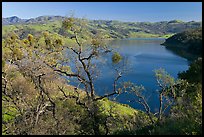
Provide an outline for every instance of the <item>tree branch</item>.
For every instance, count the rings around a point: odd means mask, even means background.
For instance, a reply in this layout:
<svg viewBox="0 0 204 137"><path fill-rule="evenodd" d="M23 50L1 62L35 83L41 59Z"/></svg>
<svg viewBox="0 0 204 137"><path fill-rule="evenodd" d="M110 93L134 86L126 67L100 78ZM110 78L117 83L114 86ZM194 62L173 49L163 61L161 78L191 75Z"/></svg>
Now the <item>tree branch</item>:
<svg viewBox="0 0 204 137"><path fill-rule="evenodd" d="M121 93L117 91L116 88L116 83L119 79L120 78L122 77L121 73L119 71L118 75L114 81L114 86L113 84L114 90L113 88L114 91L112 93L108 94L105 95L94 99L94 101L100 100L106 97L108 97L112 96L116 94L120 94Z"/></svg>

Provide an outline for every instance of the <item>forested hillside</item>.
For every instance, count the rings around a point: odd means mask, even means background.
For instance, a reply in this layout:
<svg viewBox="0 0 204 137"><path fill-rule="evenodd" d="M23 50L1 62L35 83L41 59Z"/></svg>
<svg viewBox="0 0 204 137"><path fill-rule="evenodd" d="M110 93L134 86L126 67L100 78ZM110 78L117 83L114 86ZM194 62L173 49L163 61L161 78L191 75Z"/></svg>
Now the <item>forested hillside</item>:
<svg viewBox="0 0 204 137"><path fill-rule="evenodd" d="M167 48L184 57L191 60L196 59L202 56L202 28L196 28L198 29L193 29L187 30L183 32L176 34L171 37L167 39L166 40L162 45L165 45L166 47Z"/></svg>

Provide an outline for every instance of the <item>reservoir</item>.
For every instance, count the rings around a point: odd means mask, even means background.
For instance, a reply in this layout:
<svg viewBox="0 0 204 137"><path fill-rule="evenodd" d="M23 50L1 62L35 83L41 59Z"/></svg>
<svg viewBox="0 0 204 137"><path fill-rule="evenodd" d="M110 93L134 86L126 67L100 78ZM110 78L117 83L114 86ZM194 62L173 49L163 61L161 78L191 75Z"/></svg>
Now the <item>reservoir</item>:
<svg viewBox="0 0 204 137"><path fill-rule="evenodd" d="M166 40L162 38L138 38L136 39L132 39L114 40L107 43L107 45L122 55L122 61L118 64L114 64L111 59L112 55L111 54L103 55L100 59L96 61L95 76L94 82L95 88L95 92L99 95L103 95L107 93L111 93L113 90L113 84L116 74L115 67L122 71L122 77L118 80L118 88L122 82L131 82L140 85L144 86L145 90L143 94L146 98L149 105L151 109L151 112L156 112L159 107L159 101L158 90L160 89L157 83L154 70L162 68L166 71L173 77L177 80L177 74L188 69L188 60L177 55L167 49L163 46L159 45ZM144 110L143 106L135 102L131 102L129 101L135 99L135 95L127 92L116 97L116 96L109 99L115 99L115 101L125 104L127 104L132 107L136 109ZM76 85L76 83L70 82L71 85Z"/></svg>

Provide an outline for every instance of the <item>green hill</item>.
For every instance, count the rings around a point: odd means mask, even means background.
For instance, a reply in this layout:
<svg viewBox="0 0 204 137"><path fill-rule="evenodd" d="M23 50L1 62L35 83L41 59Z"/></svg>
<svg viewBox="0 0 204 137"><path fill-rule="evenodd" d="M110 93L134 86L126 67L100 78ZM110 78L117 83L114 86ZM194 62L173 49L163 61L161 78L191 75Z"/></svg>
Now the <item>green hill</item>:
<svg viewBox="0 0 204 137"><path fill-rule="evenodd" d="M94 33L93 34L97 31L103 32L106 34L107 38L115 39L115 38L119 39L128 38L149 37L162 37L167 38L172 35L176 33L182 32L182 31L193 28L197 28L201 26L202 22L195 22L193 21L189 22L185 22L178 20L167 21L155 22L154 23L150 22L124 22L112 20L87 20L88 24L87 26L90 32ZM3 27L2 28L2 32L3 36L9 32L11 31L15 31L21 38L25 36L29 33L33 34L38 34L42 31L48 31L64 35L67 33L63 33L60 28L62 20L66 17L56 16L40 16L40 17L24 20L26 19L21 19L17 17L3 18L2 23ZM82 19L76 18L80 21Z"/></svg>
<svg viewBox="0 0 204 137"><path fill-rule="evenodd" d="M177 54L178 54L190 60L193 60L197 58L202 56L202 28L196 28L198 29L193 29L187 30L181 33L176 34L171 37L167 39L166 40L162 45L163 45L167 46L165 47L171 50Z"/></svg>

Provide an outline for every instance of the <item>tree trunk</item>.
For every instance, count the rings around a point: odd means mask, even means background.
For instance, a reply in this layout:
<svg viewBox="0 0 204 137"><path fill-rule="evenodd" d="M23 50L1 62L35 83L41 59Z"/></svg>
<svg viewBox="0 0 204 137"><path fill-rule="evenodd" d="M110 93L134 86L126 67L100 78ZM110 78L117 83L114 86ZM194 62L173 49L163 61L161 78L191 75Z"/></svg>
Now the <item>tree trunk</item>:
<svg viewBox="0 0 204 137"><path fill-rule="evenodd" d="M99 119L97 115L98 111L98 107L95 101L93 103L93 118L94 122L93 120L93 126L94 134L96 135L100 135L99 124Z"/></svg>
<svg viewBox="0 0 204 137"><path fill-rule="evenodd" d="M161 92L159 98L160 99L160 103L159 112L159 119L157 120L161 120L162 116L162 107L163 103L162 99L164 98L162 98L163 96Z"/></svg>

